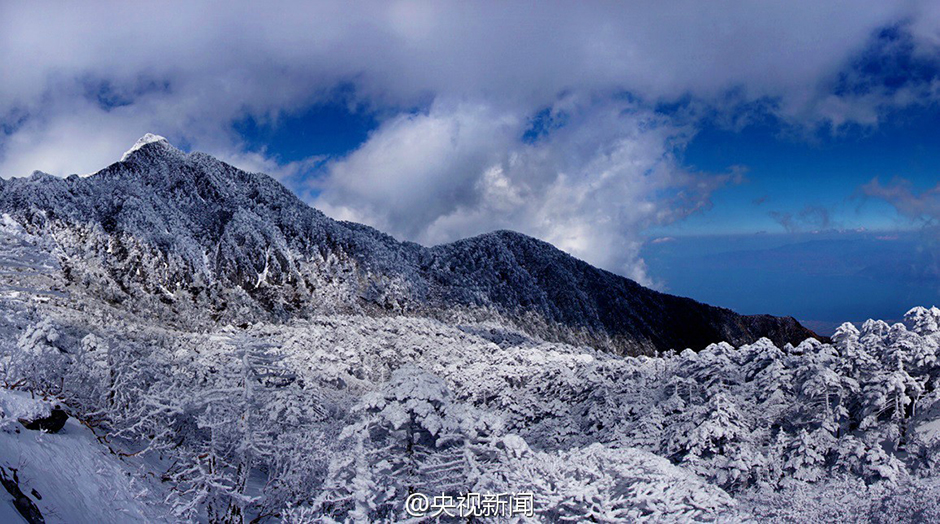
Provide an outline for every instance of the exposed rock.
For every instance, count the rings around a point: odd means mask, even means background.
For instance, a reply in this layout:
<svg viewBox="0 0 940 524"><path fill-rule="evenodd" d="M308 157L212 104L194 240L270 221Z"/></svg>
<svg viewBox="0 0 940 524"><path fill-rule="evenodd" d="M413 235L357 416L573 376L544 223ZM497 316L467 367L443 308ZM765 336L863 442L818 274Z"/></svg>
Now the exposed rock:
<svg viewBox="0 0 940 524"><path fill-rule="evenodd" d="M8 476L3 467L0 467L0 482L7 491L13 498L13 504L16 509L25 520L31 524L44 524L45 521L39 509L33 500L22 491L19 485L19 480L17 474L17 470L10 468L12 475Z"/></svg>
<svg viewBox="0 0 940 524"><path fill-rule="evenodd" d="M56 433L63 428L68 418L68 414L57 405L51 411L49 416L37 418L32 420L28 420L20 419L19 422L26 428L31 430L44 431L50 433Z"/></svg>

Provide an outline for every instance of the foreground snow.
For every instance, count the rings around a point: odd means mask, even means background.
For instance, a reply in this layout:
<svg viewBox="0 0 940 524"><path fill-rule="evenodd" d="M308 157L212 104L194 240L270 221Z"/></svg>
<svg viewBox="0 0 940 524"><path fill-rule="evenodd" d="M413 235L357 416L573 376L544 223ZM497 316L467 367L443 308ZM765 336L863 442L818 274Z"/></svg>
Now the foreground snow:
<svg viewBox="0 0 940 524"><path fill-rule="evenodd" d="M118 458L101 444L88 428L71 418L60 432L53 434L27 430L16 419L29 418L48 413L51 404L30 398L29 394L0 389L0 405L4 409L0 421L0 467L8 478L12 478L15 471L20 489L33 500L46 522L93 523L168 522L169 516L154 493L154 484L141 474L142 462ZM26 522L13 506L11 494L0 489L0 522Z"/></svg>

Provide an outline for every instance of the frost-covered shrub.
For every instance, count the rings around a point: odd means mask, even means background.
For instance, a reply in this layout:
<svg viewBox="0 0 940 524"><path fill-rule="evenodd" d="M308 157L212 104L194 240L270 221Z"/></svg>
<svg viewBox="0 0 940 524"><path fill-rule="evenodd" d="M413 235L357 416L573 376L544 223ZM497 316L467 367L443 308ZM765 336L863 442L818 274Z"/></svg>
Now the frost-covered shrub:
<svg viewBox="0 0 940 524"><path fill-rule="evenodd" d="M508 485L514 490L534 493L538 515L548 521L604 522L663 521L711 521L733 504L731 497L719 488L708 484L704 480L658 456L633 448L614 449L598 444L563 452L548 453L530 450L520 439L507 454L505 468Z"/></svg>
<svg viewBox="0 0 940 524"><path fill-rule="evenodd" d="M404 510L405 498L412 493L459 495L482 487L485 482L484 465L493 434L500 430L499 421L455 401L443 380L415 366L405 366L395 371L380 391L367 393L353 409L357 419L344 429L340 437L345 445L342 453L332 460L323 495L317 502L322 511L337 518L396 520L407 516Z"/></svg>
<svg viewBox="0 0 940 524"><path fill-rule="evenodd" d="M271 514L294 519L401 519L406 493L534 492L540 519L708 519L751 511L756 515L836 515L831 502L809 495L815 488L836 497L850 497L852 486L865 486L845 515L869 515L876 500L900 511L904 484L937 474L940 427L936 325L933 310L914 309L908 316L909 327L875 321L839 327L831 344L810 342L780 349L765 339L738 348L716 343L703 351L630 358L500 332L494 342L491 327L451 326L429 319L332 315L284 324L221 327L205 333L152 326L129 317L61 312L29 324L12 344L3 345L3 379L55 395L117 452L147 454L158 459L178 518L236 520ZM806 502L805 512L782 510L786 495ZM729 496L747 502L732 509Z"/></svg>
<svg viewBox="0 0 940 524"><path fill-rule="evenodd" d="M48 318L29 326L17 341L16 351L9 356L8 383L23 381L32 388L50 393L60 392L62 388L62 380L67 372L69 358L61 347L61 337L58 327Z"/></svg>

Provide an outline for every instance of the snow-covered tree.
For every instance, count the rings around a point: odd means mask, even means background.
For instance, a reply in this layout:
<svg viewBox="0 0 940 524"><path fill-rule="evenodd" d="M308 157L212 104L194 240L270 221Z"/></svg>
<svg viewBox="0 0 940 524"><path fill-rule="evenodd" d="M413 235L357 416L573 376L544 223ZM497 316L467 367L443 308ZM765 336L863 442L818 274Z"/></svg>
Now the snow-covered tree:
<svg viewBox="0 0 940 524"><path fill-rule="evenodd" d="M347 516L354 519L394 519L404 516L404 501L412 493L443 493L455 495L469 491L483 478L481 466L485 453L478 456L479 446L485 446L499 426L498 420L490 419L454 402L450 391L441 379L417 367L405 366L395 371L380 392L367 393L354 409L358 419L344 429L341 438L346 444L345 449L331 464L323 495L317 503L324 512L335 517Z"/></svg>
<svg viewBox="0 0 940 524"><path fill-rule="evenodd" d="M10 355L8 369L9 377L8 382L25 381L31 388L52 394L62 393L64 377L70 358L61 346L59 329L51 319L47 318L27 327L17 341L17 351Z"/></svg>

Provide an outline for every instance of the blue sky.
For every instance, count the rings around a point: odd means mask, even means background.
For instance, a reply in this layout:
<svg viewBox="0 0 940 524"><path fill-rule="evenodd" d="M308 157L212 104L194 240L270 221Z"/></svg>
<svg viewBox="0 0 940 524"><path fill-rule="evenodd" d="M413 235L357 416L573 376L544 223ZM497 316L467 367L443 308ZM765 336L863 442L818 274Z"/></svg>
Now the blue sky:
<svg viewBox="0 0 940 524"><path fill-rule="evenodd" d="M36 169L59 175L93 172L114 161L143 133L159 133L184 149L206 151L244 169L268 172L329 216L368 223L402 239L430 245L503 228L534 235L596 265L658 288L751 313L790 314L815 323L888 314L907 301L927 301L930 296L869 288L867 293L849 293L846 278L886 282L901 273L907 285L940 293L931 272L939 258L934 232L940 209L940 125L940 4L927 1L777 2L581 3L427 2L409 1L374 2L352 11L342 2L284 2L277 10L238 0L219 7L172 1L147 11L117 1L79 7L36 3L0 7L0 177L24 176ZM879 261L891 241L894 259L931 270L921 273L886 264L819 266L835 254ZM744 260L776 260L785 246L801 255L773 272L743 270L741 245L752 251ZM833 292L801 301L776 296L801 287L823 288L828 281ZM736 274L740 285L714 285Z"/></svg>
<svg viewBox="0 0 940 524"><path fill-rule="evenodd" d="M909 229L920 225L898 215L889 203L866 195L859 188L876 178L887 184L898 177L910 182L916 191L925 191L935 186L940 178L940 126L940 113L936 105L887 116L875 129L852 126L835 134L826 129L809 137L794 135L774 119L750 125L740 130L724 129L705 123L682 153L682 161L692 169L719 172L737 165L745 169L745 180L741 183L725 188L713 195L713 209L662 229L663 233L684 234L775 232L822 229ZM786 213L794 219L792 224L781 223Z"/></svg>
<svg viewBox="0 0 940 524"><path fill-rule="evenodd" d="M909 182L920 193L936 186L940 177L940 107L933 105L887 115L876 127L849 126L835 134L827 128L807 137L769 115L738 130L706 120L698 123L693 138L676 150L680 163L690 170L717 174L740 168L744 178L711 194L711 207L684 220L649 230L650 236L804 232L818 230L909 230L921 227L920 223L901 216L889 202L866 195L860 188L876 178L886 183L899 178ZM265 152L283 164L321 156L323 161L342 158L359 148L379 126L381 117L369 109L350 107L341 99L280 116L277 121L260 121L247 117L232 124L250 151ZM545 110L535 114L520 140L531 143L564 125L564 118L551 119ZM299 179L293 188L300 192L309 188ZM792 217L792 223L784 223L786 213ZM317 177L317 169L312 169L309 176Z"/></svg>

